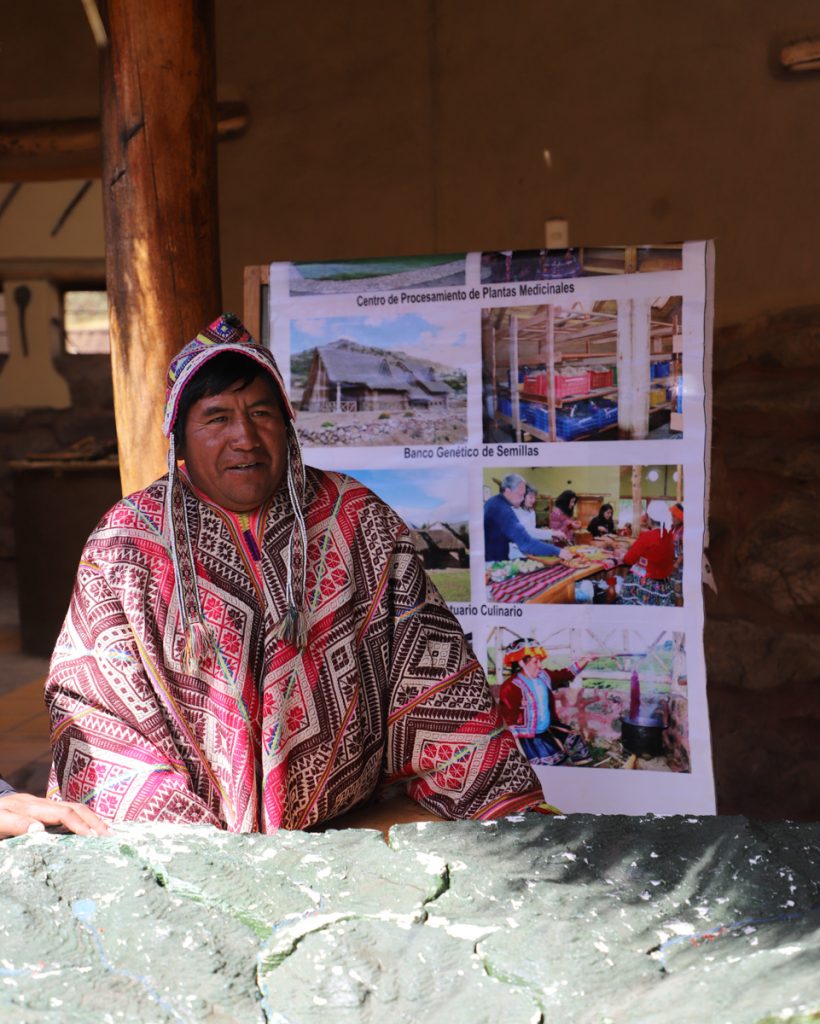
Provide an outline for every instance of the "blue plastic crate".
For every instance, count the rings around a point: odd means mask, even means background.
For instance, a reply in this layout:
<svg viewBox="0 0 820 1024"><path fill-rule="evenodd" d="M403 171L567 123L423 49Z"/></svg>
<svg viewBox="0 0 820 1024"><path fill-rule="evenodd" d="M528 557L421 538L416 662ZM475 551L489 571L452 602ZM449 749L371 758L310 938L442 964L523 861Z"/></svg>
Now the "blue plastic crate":
<svg viewBox="0 0 820 1024"><path fill-rule="evenodd" d="M617 402L606 399L596 399L595 404L599 421L602 427L610 426L618 421L618 409Z"/></svg>
<svg viewBox="0 0 820 1024"><path fill-rule="evenodd" d="M595 413L587 409L578 410L578 406L583 403L576 403L574 414L562 411L556 414L556 430L557 436L565 440L571 440L581 435L595 432L598 428Z"/></svg>

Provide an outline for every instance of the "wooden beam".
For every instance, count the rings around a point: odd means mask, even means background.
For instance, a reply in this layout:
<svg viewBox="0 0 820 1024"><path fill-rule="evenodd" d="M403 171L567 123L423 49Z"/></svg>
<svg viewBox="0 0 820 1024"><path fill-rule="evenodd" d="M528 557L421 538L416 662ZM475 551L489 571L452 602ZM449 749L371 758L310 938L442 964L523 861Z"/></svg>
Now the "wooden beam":
<svg viewBox="0 0 820 1024"><path fill-rule="evenodd" d="M549 438L552 442L557 440L556 384L555 377L556 351L554 321L554 307L548 306L545 326L547 349L546 365L547 381Z"/></svg>
<svg viewBox="0 0 820 1024"><path fill-rule="evenodd" d="M632 508L632 534L633 538L637 538L641 532L642 499L641 486L641 474L642 470L641 466L632 465L631 470L631 486Z"/></svg>
<svg viewBox="0 0 820 1024"><path fill-rule="evenodd" d="M74 284L91 284L98 285L105 279L105 264L103 259L41 259L0 259L0 280L50 280L57 284L69 283Z"/></svg>
<svg viewBox="0 0 820 1024"><path fill-rule="evenodd" d="M267 265L252 265L244 268L243 293L243 313L242 320L249 333L258 341L262 341L262 320L261 297L262 285L267 279L269 269Z"/></svg>
<svg viewBox="0 0 820 1024"><path fill-rule="evenodd" d="M99 118L75 118L64 120L13 122L0 122L0 181L27 181L99 178L102 170L101 123ZM220 141L230 140L243 134L249 122L249 110L245 103L237 101L217 103L217 136Z"/></svg>
<svg viewBox="0 0 820 1024"><path fill-rule="evenodd" d="M803 40L789 45L781 49L780 58L782 66L786 69L793 72L820 71L820 38Z"/></svg>
<svg viewBox="0 0 820 1024"><path fill-rule="evenodd" d="M514 431L514 440L518 442L522 441L522 434L520 414L520 395L518 387L519 354L518 347L518 317L508 310L509 329L510 373L509 380L511 399L511 408Z"/></svg>
<svg viewBox="0 0 820 1024"><path fill-rule="evenodd" d="M221 310L217 212L214 20L213 0L141 0L108 0L104 13L109 44L102 57L103 194L113 382L123 493L145 486L165 471L167 449L161 431L167 365L174 354Z"/></svg>
<svg viewBox="0 0 820 1024"><path fill-rule="evenodd" d="M641 440L648 437L650 374L650 341L649 300L629 298L618 301L618 347L617 351L618 395L618 425L620 439Z"/></svg>

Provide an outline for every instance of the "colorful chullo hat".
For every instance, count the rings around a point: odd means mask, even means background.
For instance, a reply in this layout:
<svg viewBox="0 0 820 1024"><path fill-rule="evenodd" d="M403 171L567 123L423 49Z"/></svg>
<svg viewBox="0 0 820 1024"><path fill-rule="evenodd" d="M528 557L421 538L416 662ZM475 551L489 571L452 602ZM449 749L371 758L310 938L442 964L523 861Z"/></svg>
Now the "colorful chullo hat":
<svg viewBox="0 0 820 1024"><path fill-rule="evenodd" d="M519 638L504 647L504 665L509 666L522 661L525 657L532 656L544 659L547 657L547 652L543 646L538 643L538 641L532 638Z"/></svg>
<svg viewBox="0 0 820 1024"><path fill-rule="evenodd" d="M185 495L177 468L177 457L173 432L182 394L195 375L210 359L228 352L237 353L255 362L269 374L282 400L287 422L287 484L294 517L287 553L286 612L277 628L277 635L300 648L305 646L307 630L305 609L307 535L303 516L304 494L304 467L294 423L294 413L272 353L254 340L236 316L226 312L201 332L174 357L168 371L163 432L169 440L168 468L169 474L166 503L166 518L170 531L170 545L185 641L183 661L187 671L195 670L208 650L214 650L214 639L204 617L196 583L196 572L185 508Z"/></svg>

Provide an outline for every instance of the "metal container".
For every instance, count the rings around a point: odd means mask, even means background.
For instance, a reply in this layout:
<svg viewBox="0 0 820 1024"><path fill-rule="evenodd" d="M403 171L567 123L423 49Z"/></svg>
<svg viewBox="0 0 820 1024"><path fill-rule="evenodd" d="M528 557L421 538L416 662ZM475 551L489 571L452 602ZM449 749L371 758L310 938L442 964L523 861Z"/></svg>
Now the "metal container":
<svg viewBox="0 0 820 1024"><path fill-rule="evenodd" d="M647 754L651 756L661 756L663 752L663 732L666 727L660 719L654 718L641 718L634 720L623 718L621 728L621 742L624 749L636 755Z"/></svg>

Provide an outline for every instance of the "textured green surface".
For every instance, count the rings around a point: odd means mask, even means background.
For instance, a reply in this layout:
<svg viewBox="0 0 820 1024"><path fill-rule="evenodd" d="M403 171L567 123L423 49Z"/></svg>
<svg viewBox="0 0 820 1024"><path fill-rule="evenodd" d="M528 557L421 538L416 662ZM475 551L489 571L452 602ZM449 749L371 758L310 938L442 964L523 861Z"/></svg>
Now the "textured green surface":
<svg viewBox="0 0 820 1024"><path fill-rule="evenodd" d="M759 1022L820 1020L820 825L758 824L739 819L576 817L398 826L386 847L378 833L359 831L245 837L186 827L122 826L101 840L36 835L0 843L0 1021L313 1022L416 1022L659 1021Z"/></svg>

